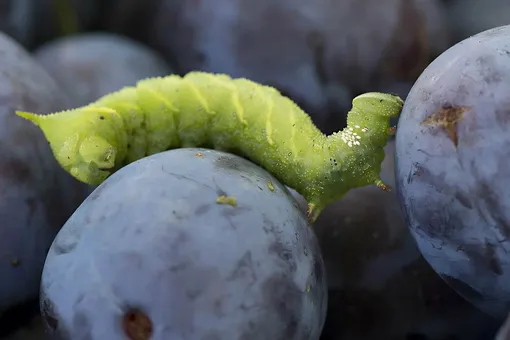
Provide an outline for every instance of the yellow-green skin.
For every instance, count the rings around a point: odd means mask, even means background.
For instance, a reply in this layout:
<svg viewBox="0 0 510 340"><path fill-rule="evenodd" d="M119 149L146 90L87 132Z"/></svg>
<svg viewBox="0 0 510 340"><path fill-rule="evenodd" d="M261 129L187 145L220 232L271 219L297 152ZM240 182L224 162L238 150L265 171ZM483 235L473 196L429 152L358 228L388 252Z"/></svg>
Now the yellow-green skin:
<svg viewBox="0 0 510 340"><path fill-rule="evenodd" d="M225 75L200 72L191 72L183 77L174 75L142 80L132 87L127 87L106 96L87 106L48 115L40 115L16 111L18 115L27 119L40 127L49 142L55 157L62 167L78 180L90 184L99 184L121 167L146 156L174 148L193 147L204 147L230 152L247 158L270 172L283 183L299 192L308 201L308 217L312 224L327 205L339 199L353 188L374 184L384 189L389 189L380 179L379 174L389 133L393 133L389 124L390 117L400 114L404 102L397 96L380 93L367 93L354 98L352 109L348 115L346 128L329 136L324 135L312 122L311 118L293 102L272 87L264 86L243 78L233 79Z"/></svg>

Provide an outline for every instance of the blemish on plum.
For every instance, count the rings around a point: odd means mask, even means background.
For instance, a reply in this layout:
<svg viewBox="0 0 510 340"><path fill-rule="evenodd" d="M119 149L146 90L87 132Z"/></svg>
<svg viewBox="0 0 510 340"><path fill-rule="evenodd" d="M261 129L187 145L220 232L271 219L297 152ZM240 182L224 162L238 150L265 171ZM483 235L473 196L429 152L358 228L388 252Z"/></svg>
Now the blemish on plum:
<svg viewBox="0 0 510 340"><path fill-rule="evenodd" d="M273 340L283 340L294 339L298 333L298 329L299 321L298 316L302 307L302 292L296 284L286 275L280 274L271 277L264 282L262 290L263 292L265 302L267 306L271 306L270 310L274 310L278 315L285 330L282 334L282 338Z"/></svg>
<svg viewBox="0 0 510 340"><path fill-rule="evenodd" d="M220 296L216 298L213 303L213 309L214 315L221 319L225 317L224 304L224 297Z"/></svg>
<svg viewBox="0 0 510 340"><path fill-rule="evenodd" d="M253 260L251 251L247 251L239 260L236 264L235 268L227 278L228 281L234 281L240 278L247 278L250 282L249 287L256 282L257 278L256 272L255 272Z"/></svg>
<svg viewBox="0 0 510 340"><path fill-rule="evenodd" d="M80 334L80 339L87 340L93 340L91 333L92 326L90 321L86 314L81 311L77 311L79 312L76 312L73 318L73 331L76 333Z"/></svg>
<svg viewBox="0 0 510 340"><path fill-rule="evenodd" d="M193 301L197 299L203 292L202 290L198 289L191 289L186 291L186 295L189 299L189 300Z"/></svg>
<svg viewBox="0 0 510 340"><path fill-rule="evenodd" d="M489 262L489 267L492 271L495 274L499 276L503 274L503 272L501 264L498 258L494 248L494 245L487 241L485 243L485 253L487 258Z"/></svg>
<svg viewBox="0 0 510 340"><path fill-rule="evenodd" d="M315 278L316 282L321 282L324 280L323 261L321 257L317 256L316 256L313 261L313 277Z"/></svg>
<svg viewBox="0 0 510 340"><path fill-rule="evenodd" d="M195 213L198 217L199 216L206 214L211 208L211 205L209 204L203 204L199 206L195 209Z"/></svg>
<svg viewBox="0 0 510 340"><path fill-rule="evenodd" d="M244 172L245 167L243 165L237 157L221 156L214 161L215 166L216 166L221 169L237 171L238 172Z"/></svg>
<svg viewBox="0 0 510 340"><path fill-rule="evenodd" d="M457 125L464 117L465 112L469 110L472 107L464 106L453 106L448 104L443 106L422 121L421 125L435 127L439 127L443 129L454 144L457 148L458 142Z"/></svg>
<svg viewBox="0 0 510 340"><path fill-rule="evenodd" d="M46 326L49 330L53 332L57 330L59 325L58 318L55 311L53 304L46 296L43 290L41 292L40 305L41 313L43 317Z"/></svg>
<svg viewBox="0 0 510 340"><path fill-rule="evenodd" d="M61 255L69 253L73 251L77 244L77 242L58 242L58 238L57 237L57 242L55 242L54 247L54 251L56 255Z"/></svg>
<svg viewBox="0 0 510 340"><path fill-rule="evenodd" d="M100 185L91 193L87 199L93 201L99 198L102 192L111 184L112 180L108 181L110 182L105 182Z"/></svg>
<svg viewBox="0 0 510 340"><path fill-rule="evenodd" d="M484 217L489 213L491 219L495 221L495 226L506 238L510 238L510 224L507 219L502 212L505 211L502 201L498 195L491 189L491 185L484 180L479 179L478 177L475 195L482 201L486 203L482 206L478 205L475 207L480 211L480 216Z"/></svg>
<svg viewBox="0 0 510 340"><path fill-rule="evenodd" d="M151 338L153 331L153 327L152 322L148 316L145 313L138 309L133 309L126 312L123 317L122 324L124 332L129 340L148 340Z"/></svg>
<svg viewBox="0 0 510 340"><path fill-rule="evenodd" d="M412 167L411 168L407 177L407 184L409 184L412 182L413 182L415 176L419 176L424 173L423 167L419 164L420 163L414 162Z"/></svg>
<svg viewBox="0 0 510 340"><path fill-rule="evenodd" d="M291 249L284 244L278 239L277 239L268 247L268 251L278 256L282 261L285 265L285 266L289 268L290 273L294 273L297 269L297 265L292 255L292 249Z"/></svg>
<svg viewBox="0 0 510 340"><path fill-rule="evenodd" d="M238 205L237 204L236 209L222 209L221 214L223 216L227 218L230 218L236 216L241 215L246 212L251 210L251 207L248 206L242 207Z"/></svg>
<svg viewBox="0 0 510 340"><path fill-rule="evenodd" d="M488 55L483 55L477 58L476 62L481 65L480 70L481 75L483 78L484 82L488 84L497 83L501 82L503 79L501 75L501 71L496 67L497 63L494 55Z"/></svg>

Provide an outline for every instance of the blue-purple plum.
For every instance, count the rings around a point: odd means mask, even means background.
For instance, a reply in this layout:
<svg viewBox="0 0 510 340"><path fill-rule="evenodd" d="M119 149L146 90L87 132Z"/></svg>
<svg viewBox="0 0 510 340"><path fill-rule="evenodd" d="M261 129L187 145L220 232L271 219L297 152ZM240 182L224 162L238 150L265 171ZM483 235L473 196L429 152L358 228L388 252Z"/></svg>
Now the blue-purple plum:
<svg viewBox="0 0 510 340"><path fill-rule="evenodd" d="M11 308L38 297L40 278L46 253L58 231L87 195L86 186L75 180L58 165L44 136L36 127L24 121L14 114L14 110L23 110L47 113L68 108L68 99L54 80L33 59L24 48L7 35L0 33L0 274L0 314L6 313ZM11 326L1 322L0 328Z"/></svg>
<svg viewBox="0 0 510 340"><path fill-rule="evenodd" d="M510 310L510 98L510 26L503 26L479 33L454 45L433 61L416 81L406 100L398 125L396 140L396 181L402 209L405 213L408 225L423 255L439 275L463 296L482 310L498 318L505 318Z"/></svg>
<svg viewBox="0 0 510 340"><path fill-rule="evenodd" d="M164 76L172 73L171 69L157 52L136 41L119 35L108 33L85 33L66 36L51 41L38 48L34 53L34 57L61 86L71 97L73 108L88 104L96 100L100 97L123 87L135 85L138 80L151 77Z"/></svg>
<svg viewBox="0 0 510 340"><path fill-rule="evenodd" d="M227 153L203 149L179 149L149 156L120 169L96 189L75 212L57 235L46 259L41 286L41 310L51 335L60 339L122 340L126 339L147 340L238 340L319 340L326 313L327 291L324 266L317 240L298 204L286 188L267 172L247 160Z"/></svg>

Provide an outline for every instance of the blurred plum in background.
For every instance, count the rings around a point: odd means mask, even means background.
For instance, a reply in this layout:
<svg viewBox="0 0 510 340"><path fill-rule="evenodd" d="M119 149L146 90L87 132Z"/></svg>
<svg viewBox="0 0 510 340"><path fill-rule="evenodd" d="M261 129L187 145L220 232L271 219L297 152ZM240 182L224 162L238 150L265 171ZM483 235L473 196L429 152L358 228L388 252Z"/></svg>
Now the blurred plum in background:
<svg viewBox="0 0 510 340"><path fill-rule="evenodd" d="M47 43L35 51L34 57L55 79L68 94L72 101L73 107L85 105L108 93L116 91L125 86L135 85L138 80L149 77L164 76L172 73L171 68L159 54L142 44L125 37L114 34L102 33L90 33L84 34L67 36Z"/></svg>
<svg viewBox="0 0 510 340"><path fill-rule="evenodd" d="M181 73L196 69L214 72L224 72L236 77L247 77L256 81L275 86L298 102L310 113L323 130L337 129L342 126L353 95L370 90L387 89L405 94L415 78L427 64L430 59L448 46L448 34L444 27L444 18L436 0L339 0L335 1L323 0L312 1L296 0L268 1L219 0L213 1L181 1L153 0L131 8L147 13L150 22L145 22L127 9L119 10L124 2L117 0L118 6L113 6L111 12L103 14L102 27L120 33L129 32L159 51L172 62L177 72ZM114 12L124 15L126 19L114 18Z"/></svg>
<svg viewBox="0 0 510 340"><path fill-rule="evenodd" d="M447 26L451 35L451 44L456 43L470 36L494 27L510 24L510 2L503 0L443 0L446 15L448 19Z"/></svg>
<svg viewBox="0 0 510 340"><path fill-rule="evenodd" d="M15 115L14 110L36 111L43 114L67 108L69 104L68 98L57 84L43 68L39 66L21 46L4 34L0 34L0 219L0 315L9 308L38 297L40 277L47 251L59 229L86 196L87 186L76 181L61 168L55 160L46 141L39 129Z"/></svg>

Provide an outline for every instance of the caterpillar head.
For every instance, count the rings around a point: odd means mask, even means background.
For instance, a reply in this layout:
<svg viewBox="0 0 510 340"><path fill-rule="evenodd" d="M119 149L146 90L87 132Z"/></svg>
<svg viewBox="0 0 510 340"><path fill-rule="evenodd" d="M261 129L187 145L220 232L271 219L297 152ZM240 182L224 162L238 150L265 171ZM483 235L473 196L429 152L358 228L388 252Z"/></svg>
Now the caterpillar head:
<svg viewBox="0 0 510 340"><path fill-rule="evenodd" d="M122 119L115 110L103 107L88 106L47 115L42 115L26 112L16 111L17 115L29 120L41 129L49 143L55 158L64 169L79 181L89 184L95 185L99 184L118 168L125 155L127 142Z"/></svg>
<svg viewBox="0 0 510 340"><path fill-rule="evenodd" d="M311 197L308 214L311 220L315 220L325 206L339 199L352 189L368 185L374 184L384 190L390 190L390 187L383 183L380 178L381 164L384 159L384 148L388 141L388 136L395 133L395 129L390 127L390 119L399 115L403 107L404 102L400 97L389 94L373 92L363 94L353 99L353 106L347 117L347 127L342 130L327 137L326 142L327 157L326 166L321 166L318 173L320 194L311 193Z"/></svg>
<svg viewBox="0 0 510 340"><path fill-rule="evenodd" d="M364 111L363 114L368 117L384 117L389 118L398 116L403 108L404 101L399 96L387 93L369 92L360 95L354 98L352 103L353 105L353 109L359 109Z"/></svg>

